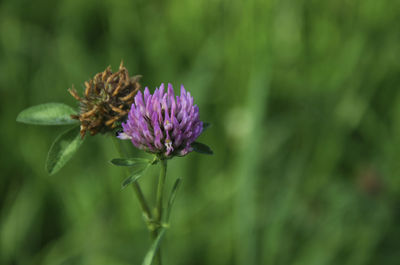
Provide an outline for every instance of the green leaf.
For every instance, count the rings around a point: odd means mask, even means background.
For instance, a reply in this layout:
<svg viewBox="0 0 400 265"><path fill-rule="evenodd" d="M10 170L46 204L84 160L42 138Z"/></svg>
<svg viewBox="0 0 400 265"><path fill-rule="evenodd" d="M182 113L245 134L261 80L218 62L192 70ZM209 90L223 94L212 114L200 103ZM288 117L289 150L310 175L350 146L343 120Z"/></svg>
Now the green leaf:
<svg viewBox="0 0 400 265"><path fill-rule="evenodd" d="M76 114L75 110L69 106L61 103L47 103L28 108L19 113L16 120L21 123L41 125L65 125L77 123L79 121L71 119L70 114Z"/></svg>
<svg viewBox="0 0 400 265"><path fill-rule="evenodd" d="M132 183L136 181L141 177L142 177L143 173L143 172L147 167L144 168L136 172L132 175L125 179L122 183L121 188L123 189L125 188Z"/></svg>
<svg viewBox="0 0 400 265"><path fill-rule="evenodd" d="M142 158L126 158L128 159L122 158L117 158L112 160L111 159L111 163L117 166L125 166L129 167L133 166L142 165L148 164L152 162L150 159Z"/></svg>
<svg viewBox="0 0 400 265"><path fill-rule="evenodd" d="M47 172L51 175L55 174L58 171L63 167L79 148L83 141L80 135L79 125L68 130L57 137L53 143L50 149L47 157L46 166Z"/></svg>
<svg viewBox="0 0 400 265"><path fill-rule="evenodd" d="M151 265L151 264L158 249L162 239L164 235L166 230L165 228L161 228L158 235L156 239L151 246L144 259L142 265Z"/></svg>
<svg viewBox="0 0 400 265"><path fill-rule="evenodd" d="M203 154L212 155L213 153L213 152L210 147L202 143L197 142L193 142L191 145L194 151Z"/></svg>
<svg viewBox="0 0 400 265"><path fill-rule="evenodd" d="M206 131L211 125L211 123L207 122L203 122L203 128L202 132Z"/></svg>
<svg viewBox="0 0 400 265"><path fill-rule="evenodd" d="M180 186L182 179L183 178L178 178L175 182L170 194L170 195L167 208L165 222L168 223L169 221L170 214L177 194L177 191Z"/></svg>

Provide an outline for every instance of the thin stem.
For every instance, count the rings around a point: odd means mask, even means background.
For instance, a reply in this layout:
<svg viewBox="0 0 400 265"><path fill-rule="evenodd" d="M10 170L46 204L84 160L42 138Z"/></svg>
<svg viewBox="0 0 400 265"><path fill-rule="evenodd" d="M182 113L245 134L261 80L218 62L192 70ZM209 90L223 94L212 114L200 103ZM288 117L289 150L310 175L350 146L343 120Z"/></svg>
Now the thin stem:
<svg viewBox="0 0 400 265"><path fill-rule="evenodd" d="M135 182L132 183L132 187L139 202L142 212L143 215L147 224L152 219L152 215L150 209L146 200L139 184L136 180ZM115 146L120 156L123 157L125 156L123 151L116 137L112 137Z"/></svg>
<svg viewBox="0 0 400 265"><path fill-rule="evenodd" d="M139 201L139 203L142 209L142 212L147 222L152 219L152 217L151 212L146 200L139 184L136 180L135 182L132 183L132 187Z"/></svg>
<svg viewBox="0 0 400 265"><path fill-rule="evenodd" d="M156 205L156 221L159 226L154 232L153 235L154 240L155 240L160 232L161 225L162 225L163 203L163 193L165 184L167 167L167 160L161 158L160 162L160 166L161 166L158 184L157 190ZM161 250L161 246L159 246L157 252L155 256L155 264L162 265Z"/></svg>
<svg viewBox="0 0 400 265"><path fill-rule="evenodd" d="M160 171L158 186L157 191L157 198L156 202L157 202L156 208L157 214L157 221L161 222L162 215L163 209L163 192L165 183L167 167L167 161L165 160L161 160L160 163L161 168Z"/></svg>

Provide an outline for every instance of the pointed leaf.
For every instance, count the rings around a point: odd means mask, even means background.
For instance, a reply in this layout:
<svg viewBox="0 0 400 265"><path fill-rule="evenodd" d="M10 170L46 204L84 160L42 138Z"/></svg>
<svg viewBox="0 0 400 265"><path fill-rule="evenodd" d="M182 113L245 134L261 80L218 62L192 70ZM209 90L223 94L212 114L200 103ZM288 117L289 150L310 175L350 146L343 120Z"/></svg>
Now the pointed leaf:
<svg viewBox="0 0 400 265"><path fill-rule="evenodd" d="M191 145L194 151L203 154L212 155L213 153L213 152L210 147L202 143L197 142L193 142Z"/></svg>
<svg viewBox="0 0 400 265"><path fill-rule="evenodd" d="M182 179L183 178L178 178L175 182L173 187L171 191L168 203L165 221L167 224L169 221L169 219L172 207L174 203L177 193L177 191L181 183Z"/></svg>
<svg viewBox="0 0 400 265"><path fill-rule="evenodd" d="M151 246L145 257L143 262L142 265L151 265L155 255L156 254L162 239L164 235L166 230L165 228L161 228L158 235L156 239Z"/></svg>
<svg viewBox="0 0 400 265"><path fill-rule="evenodd" d="M125 188L132 183L136 181L141 177L142 177L143 173L143 172L145 169L145 168L141 170L140 170L127 178L122 182L121 188L123 189Z"/></svg>
<svg viewBox="0 0 400 265"><path fill-rule="evenodd" d="M71 119L70 114L76 114L76 111L71 107L67 105L60 103L47 103L28 108L19 113L16 120L23 123L41 125L65 125L77 123L79 121Z"/></svg>
<svg viewBox="0 0 400 265"><path fill-rule="evenodd" d="M203 128L202 132L206 131L211 125L211 123L207 122L203 122Z"/></svg>
<svg viewBox="0 0 400 265"><path fill-rule="evenodd" d="M52 175L62 168L74 154L79 148L83 141L80 135L80 130L79 126L70 129L58 136L53 143L50 149L47 157L46 166L47 172Z"/></svg>
<svg viewBox="0 0 400 265"><path fill-rule="evenodd" d="M128 159L122 158L118 158L111 160L111 163L117 166L126 166L130 167L133 166L149 164L151 161L150 159L142 158L126 158Z"/></svg>

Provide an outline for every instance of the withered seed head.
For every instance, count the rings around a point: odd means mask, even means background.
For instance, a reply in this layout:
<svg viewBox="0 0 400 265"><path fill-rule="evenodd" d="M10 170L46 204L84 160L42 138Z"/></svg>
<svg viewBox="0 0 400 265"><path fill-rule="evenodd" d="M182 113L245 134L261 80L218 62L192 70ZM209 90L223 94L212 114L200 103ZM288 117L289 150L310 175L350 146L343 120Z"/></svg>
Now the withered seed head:
<svg viewBox="0 0 400 265"><path fill-rule="evenodd" d="M85 82L85 90L83 96L79 96L77 92L74 88L68 90L73 97L80 102L80 111L79 115L71 115L72 119L80 120L81 124L80 132L82 139L88 130L92 136L98 133L103 133L111 131L117 126L117 122L124 121L126 118L131 106L134 101L134 96L140 88L139 80L141 76L137 76L129 77L128 71L121 62L118 72L113 73L109 67L104 71L96 74L93 79Z"/></svg>

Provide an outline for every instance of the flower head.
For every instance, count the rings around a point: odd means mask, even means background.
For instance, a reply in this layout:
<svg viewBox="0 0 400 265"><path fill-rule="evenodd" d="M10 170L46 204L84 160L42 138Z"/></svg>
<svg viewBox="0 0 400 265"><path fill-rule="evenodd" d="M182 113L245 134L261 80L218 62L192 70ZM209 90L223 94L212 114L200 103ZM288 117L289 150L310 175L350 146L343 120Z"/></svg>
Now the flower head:
<svg viewBox="0 0 400 265"><path fill-rule="evenodd" d="M81 121L81 129L80 131L82 139L88 130L92 136L98 133L103 133L111 131L116 128L119 122L125 120L129 111L131 105L134 101L134 96L140 88L139 76L130 77L127 70L121 62L118 72L113 73L109 66L106 70L95 75L94 78L85 83L85 91L82 97L79 96L75 89L68 89L71 95L80 102L80 111L79 115L72 115L71 118Z"/></svg>
<svg viewBox="0 0 400 265"><path fill-rule="evenodd" d="M143 94L139 91L135 97L135 101L132 105L126 122L122 123L123 131L117 136L121 139L130 139L137 148L169 158L175 155L183 156L192 151L191 145L201 133L203 129L203 123L199 119L199 110L197 105L193 105L193 98L188 91L187 93L182 84L180 96L175 96L172 85L168 84L167 92L164 92L164 83L158 89L157 87L152 95L146 86Z"/></svg>

